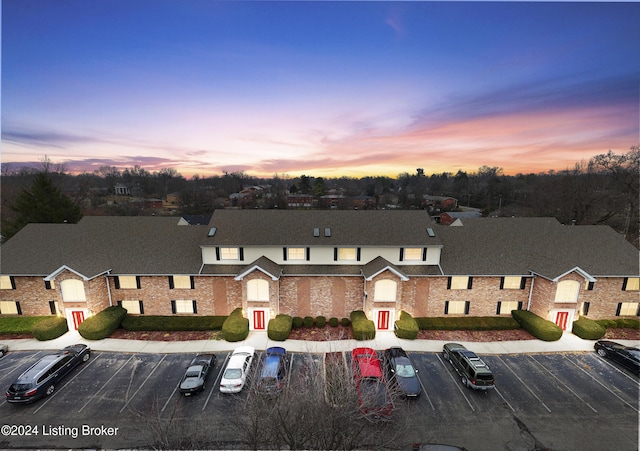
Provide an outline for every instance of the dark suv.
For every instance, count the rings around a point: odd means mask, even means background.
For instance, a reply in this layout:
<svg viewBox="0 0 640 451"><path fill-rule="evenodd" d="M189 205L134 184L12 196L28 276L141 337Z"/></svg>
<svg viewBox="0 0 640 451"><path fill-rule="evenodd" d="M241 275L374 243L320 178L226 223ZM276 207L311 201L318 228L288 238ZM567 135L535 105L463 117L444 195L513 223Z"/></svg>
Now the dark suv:
<svg viewBox="0 0 640 451"><path fill-rule="evenodd" d="M282 391L286 376L287 368L287 357L286 350L281 347L269 347L263 355L261 368L257 384L257 388L260 393L270 395L277 395Z"/></svg>
<svg viewBox="0 0 640 451"><path fill-rule="evenodd" d="M6 393L7 402L12 403L30 403L42 397L50 395L55 391L56 384L75 367L82 362L86 362L90 357L90 350L85 344L76 344L65 348L55 353L44 356L20 375L9 388Z"/></svg>
<svg viewBox="0 0 640 451"><path fill-rule="evenodd" d="M467 349L463 345L456 343L446 343L443 348L443 354L445 359L449 361L461 378L463 385L478 390L486 390L494 388L494 377L489 367L473 352Z"/></svg>

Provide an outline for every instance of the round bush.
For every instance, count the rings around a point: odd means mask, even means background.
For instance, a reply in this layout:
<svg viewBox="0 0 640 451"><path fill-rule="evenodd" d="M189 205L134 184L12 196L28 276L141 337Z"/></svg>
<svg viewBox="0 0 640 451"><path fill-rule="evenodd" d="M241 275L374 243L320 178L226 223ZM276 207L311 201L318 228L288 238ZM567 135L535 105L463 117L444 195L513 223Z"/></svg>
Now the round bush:
<svg viewBox="0 0 640 451"><path fill-rule="evenodd" d="M78 331L83 338L91 340L99 340L109 337L120 325L127 314L127 310L119 306L112 306L105 309L97 314L86 319L78 326Z"/></svg>
<svg viewBox="0 0 640 451"><path fill-rule="evenodd" d="M268 334L268 338L275 341L283 341L287 339L291 331L292 323L292 319L290 315L279 314L273 319L269 321L267 330Z"/></svg>
<svg viewBox="0 0 640 451"><path fill-rule="evenodd" d="M53 317L40 321L33 326L32 333L35 338L40 341L44 341L58 338L68 332L68 327L66 318L62 317Z"/></svg>
<svg viewBox="0 0 640 451"><path fill-rule="evenodd" d="M341 319L340 323L343 327L347 327L351 324L351 320L350 319L345 317Z"/></svg>
<svg viewBox="0 0 640 451"><path fill-rule="evenodd" d="M329 325L332 327L337 327L339 324L339 322L338 318L334 317L333 317L329 319Z"/></svg>
<svg viewBox="0 0 640 451"><path fill-rule="evenodd" d="M315 320L315 323L316 327L321 328L323 328L326 324L326 317L324 316L317 316Z"/></svg>
<svg viewBox="0 0 640 451"><path fill-rule="evenodd" d="M242 308L237 308L229 315L223 324L222 329L222 336L226 341L235 342L245 340L249 333L249 319L242 317Z"/></svg>
<svg viewBox="0 0 640 451"><path fill-rule="evenodd" d="M296 316L297 317L293 317L292 323L292 327L296 329L302 327L304 321L302 317Z"/></svg>
<svg viewBox="0 0 640 451"><path fill-rule="evenodd" d="M314 318L309 316L306 316L303 321L303 323L304 327L309 328L313 326L314 324Z"/></svg>

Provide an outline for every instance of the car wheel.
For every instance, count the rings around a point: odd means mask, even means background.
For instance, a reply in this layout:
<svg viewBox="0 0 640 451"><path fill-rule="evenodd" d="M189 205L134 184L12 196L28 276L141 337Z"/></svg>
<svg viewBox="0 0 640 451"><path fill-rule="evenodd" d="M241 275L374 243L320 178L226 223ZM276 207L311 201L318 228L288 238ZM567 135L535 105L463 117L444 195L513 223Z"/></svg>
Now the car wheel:
<svg viewBox="0 0 640 451"><path fill-rule="evenodd" d="M83 355L82 360L84 362L88 361L90 357L90 353L88 352Z"/></svg>
<svg viewBox="0 0 640 451"><path fill-rule="evenodd" d="M466 377L464 376L462 376L461 380L463 385L466 387L468 387L468 381Z"/></svg>
<svg viewBox="0 0 640 451"><path fill-rule="evenodd" d="M48 386L45 393L46 393L46 396L49 396L53 394L55 390L55 386L56 385L52 384Z"/></svg>
<svg viewBox="0 0 640 451"><path fill-rule="evenodd" d="M597 354L601 356L602 357L606 357L607 355L607 351L605 349L601 348L600 348L596 350Z"/></svg>

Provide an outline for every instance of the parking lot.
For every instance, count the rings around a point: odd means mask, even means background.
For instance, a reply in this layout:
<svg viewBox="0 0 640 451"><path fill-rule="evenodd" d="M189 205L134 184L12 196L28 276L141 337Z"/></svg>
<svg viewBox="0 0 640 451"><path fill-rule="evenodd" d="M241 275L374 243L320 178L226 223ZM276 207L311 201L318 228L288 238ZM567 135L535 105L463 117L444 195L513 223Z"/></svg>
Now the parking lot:
<svg viewBox="0 0 640 451"><path fill-rule="evenodd" d="M496 388L487 392L476 392L464 387L456 373L439 353L410 353L424 391L417 400L396 402L397 411L409 413L419 426L407 430L405 441L397 446L409 450L411 443L424 442L447 443L463 446L472 451L553 449L558 450L636 450L638 446L638 400L640 384L637 377L592 353L565 353L518 355L486 355L482 357L493 371L496 379ZM218 443L241 446L245 432L232 425L245 413L248 396L255 396L246 389L238 395L224 395L219 392L218 384L228 353L216 353L218 362L209 376L203 392L187 399L178 392L178 384L194 354L133 354L106 352L93 352L90 360L76 368L57 388L53 395L29 405L14 405L0 399L1 426L0 448L23 448L50 447L95 448L150 447L158 444L158 434L173 432L161 426L159 419L175 418L174 426L179 430L181 424L196 424ZM45 353L41 352L13 352L0 359L0 384L5 390L21 372ZM290 355L291 378L320 367L323 361L319 354L297 354Z"/></svg>

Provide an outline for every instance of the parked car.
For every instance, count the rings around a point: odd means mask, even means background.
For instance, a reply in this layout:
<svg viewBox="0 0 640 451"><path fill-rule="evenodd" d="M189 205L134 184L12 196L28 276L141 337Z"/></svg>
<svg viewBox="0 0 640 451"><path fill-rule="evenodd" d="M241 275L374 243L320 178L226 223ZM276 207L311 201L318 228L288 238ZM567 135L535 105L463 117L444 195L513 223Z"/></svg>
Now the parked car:
<svg viewBox="0 0 640 451"><path fill-rule="evenodd" d="M204 390L206 383L206 379L210 369L216 364L216 356L212 354L198 354L192 361L188 367L179 385L180 392L186 396L198 393L200 391Z"/></svg>
<svg viewBox="0 0 640 451"><path fill-rule="evenodd" d="M281 392L286 379L288 358L285 349L281 347L269 347L263 355L261 368L258 380L256 385L259 393L270 395L276 395Z"/></svg>
<svg viewBox="0 0 640 451"><path fill-rule="evenodd" d="M76 344L65 348L57 352L46 355L40 359L20 375L11 385L6 393L7 402L12 403L30 403L42 397L53 394L58 383L74 368L81 363L90 359L90 348L83 344Z"/></svg>
<svg viewBox="0 0 640 451"><path fill-rule="evenodd" d="M0 343L0 357L3 357L8 351L8 346L5 344Z"/></svg>
<svg viewBox="0 0 640 451"><path fill-rule="evenodd" d="M604 340L599 340L594 344L595 351L602 357L608 358L624 366L636 374L640 375L640 349L636 347L629 347L612 341Z"/></svg>
<svg viewBox="0 0 640 451"><path fill-rule="evenodd" d="M473 352L469 350L462 345L457 343L446 343L443 348L443 354L445 359L449 361L461 378L463 385L478 390L486 390L494 388L495 384L494 377L488 365Z"/></svg>
<svg viewBox="0 0 640 451"><path fill-rule="evenodd" d="M241 391L245 384L255 353L254 347L248 346L242 346L235 349L231 355L227 364L220 382L220 391L224 393L237 393Z"/></svg>
<svg viewBox="0 0 640 451"><path fill-rule="evenodd" d="M393 405L383 373L380 361L375 350L371 348L355 348L352 352L352 366L360 410L362 414L371 419L382 419L389 418L392 414Z"/></svg>
<svg viewBox="0 0 640 451"><path fill-rule="evenodd" d="M385 350L383 356L383 362L387 380L390 384L394 384L403 396L410 397L416 397L420 395L421 391L421 386L417 375L417 371L411 361L406 352L400 347L392 347Z"/></svg>

